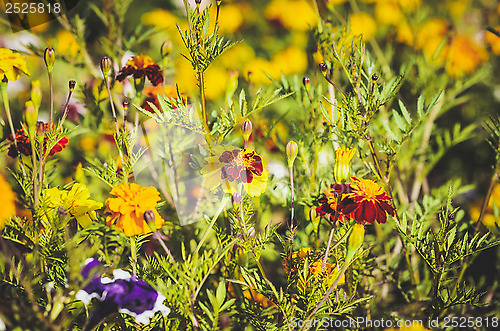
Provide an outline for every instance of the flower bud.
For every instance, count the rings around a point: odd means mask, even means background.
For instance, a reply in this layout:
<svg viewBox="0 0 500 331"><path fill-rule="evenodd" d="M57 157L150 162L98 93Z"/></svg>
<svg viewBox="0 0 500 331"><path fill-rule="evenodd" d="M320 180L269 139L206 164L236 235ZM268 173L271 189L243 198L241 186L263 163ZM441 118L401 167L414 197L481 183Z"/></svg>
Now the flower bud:
<svg viewBox="0 0 500 331"><path fill-rule="evenodd" d="M43 143L45 136L45 130L46 130L44 122L40 121L39 120L36 124L37 142L38 140L39 144Z"/></svg>
<svg viewBox="0 0 500 331"><path fill-rule="evenodd" d="M319 63L319 68L323 75L326 76L328 69L328 65L325 63L321 63L320 65Z"/></svg>
<svg viewBox="0 0 500 331"><path fill-rule="evenodd" d="M44 56L44 61L48 70L49 73L51 73L55 62L55 52L54 48L50 47L49 47L45 49Z"/></svg>
<svg viewBox="0 0 500 331"><path fill-rule="evenodd" d="M101 59L100 66L101 70L103 74L104 78L108 78L112 67L112 63L111 59L107 56L105 56Z"/></svg>
<svg viewBox="0 0 500 331"><path fill-rule="evenodd" d="M31 99L37 111L40 108L42 96L42 91L41 84L39 80L35 80L33 81L32 82L31 95Z"/></svg>
<svg viewBox="0 0 500 331"><path fill-rule="evenodd" d="M171 53L173 49L173 45L172 41L168 40L161 45L160 51L163 58L164 57L168 57Z"/></svg>
<svg viewBox="0 0 500 331"><path fill-rule="evenodd" d="M198 5L200 5L202 1L203 0L195 0L195 3Z"/></svg>
<svg viewBox="0 0 500 331"><path fill-rule="evenodd" d="M247 119L243 122L242 126L242 130L245 142L246 140L247 142L252 132L252 122L248 119Z"/></svg>
<svg viewBox="0 0 500 331"><path fill-rule="evenodd" d="M76 167L74 177L76 182L84 184L85 182L85 175L83 169L82 164L80 161Z"/></svg>
<svg viewBox="0 0 500 331"><path fill-rule="evenodd" d="M145 211L143 217L146 222L152 230L152 231L156 231L155 218L154 212L151 210L149 209Z"/></svg>
<svg viewBox="0 0 500 331"><path fill-rule="evenodd" d="M289 168L293 168L293 164L298 154L298 146L296 142L292 140L293 141L289 141L286 146L286 154Z"/></svg>
<svg viewBox="0 0 500 331"><path fill-rule="evenodd" d="M365 230L364 225L357 223L355 223L353 227L350 235L348 241L348 249L346 259L346 263L350 261L354 256L357 251L361 246L364 240Z"/></svg>
<svg viewBox="0 0 500 331"><path fill-rule="evenodd" d="M28 133L31 141L32 140L33 141L35 134L38 118L38 112L32 100L30 100L25 102L25 113L26 121L28 128Z"/></svg>
<svg viewBox="0 0 500 331"><path fill-rule="evenodd" d="M241 193L237 192L234 192L232 196L232 201L234 205L239 205L241 203L242 197Z"/></svg>
<svg viewBox="0 0 500 331"><path fill-rule="evenodd" d="M308 93L309 91L310 81L310 77L305 76L302 81L305 88Z"/></svg>
<svg viewBox="0 0 500 331"><path fill-rule="evenodd" d="M373 74L372 77L372 81L374 81L374 82L378 80L379 77L375 74Z"/></svg>
<svg viewBox="0 0 500 331"><path fill-rule="evenodd" d="M339 147L335 152L334 178L337 183L342 183L346 182L349 177L350 173L350 163L356 151L356 148L351 149L343 147Z"/></svg>
<svg viewBox="0 0 500 331"><path fill-rule="evenodd" d="M76 81L72 80L70 80L68 86L69 84L69 88L70 92L73 92L76 85Z"/></svg>

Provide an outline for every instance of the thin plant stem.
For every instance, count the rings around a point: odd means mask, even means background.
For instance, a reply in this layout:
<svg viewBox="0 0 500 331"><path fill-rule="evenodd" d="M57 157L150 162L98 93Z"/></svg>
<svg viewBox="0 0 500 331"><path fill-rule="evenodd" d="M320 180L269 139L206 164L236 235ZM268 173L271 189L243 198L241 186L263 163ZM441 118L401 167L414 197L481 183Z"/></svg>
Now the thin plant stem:
<svg viewBox="0 0 500 331"><path fill-rule="evenodd" d="M175 262L175 260L171 252L166 245L160 235L159 230L155 230L157 231L154 231L154 235L159 242L162 247L166 253L172 264L176 263Z"/></svg>
<svg viewBox="0 0 500 331"><path fill-rule="evenodd" d="M209 233L216 221L218 217L224 208L226 204L231 200L228 196L224 196L215 215L213 217L208 227L205 231L198 245L195 250L194 254L197 254L201 248L201 247L205 241L208 236Z"/></svg>
<svg viewBox="0 0 500 331"><path fill-rule="evenodd" d="M291 275L292 265L293 244L295 232L294 229L294 198L294 182L293 169L293 165L292 163L289 167L290 182L291 188L291 206L290 227L290 239L289 260L289 275Z"/></svg>
<svg viewBox="0 0 500 331"><path fill-rule="evenodd" d="M68 108L70 100L72 96L73 91L70 90L64 107L63 114L58 124L57 130L60 130L61 127L66 118L69 111Z"/></svg>
<svg viewBox="0 0 500 331"><path fill-rule="evenodd" d="M109 79L108 78L106 74L104 78L110 100L111 109L112 109L113 118L115 125L116 134L117 140L120 135L120 132L118 124L117 119L115 108L110 87ZM122 163L122 168L125 169L125 162L122 149L123 147L117 142L117 144L121 161ZM127 183L128 181L128 174L124 174L124 182ZM122 135L122 143L123 145L123 141L124 135Z"/></svg>
<svg viewBox="0 0 500 331"><path fill-rule="evenodd" d="M131 257L132 267L133 271L133 275L136 276L137 274L137 239L135 235L130 237L130 241Z"/></svg>
<svg viewBox="0 0 500 331"><path fill-rule="evenodd" d="M53 122L53 104L54 100L53 93L53 80L52 71L49 71L48 74L49 79L50 97L50 118L49 122L51 126Z"/></svg>
<svg viewBox="0 0 500 331"><path fill-rule="evenodd" d="M7 86L8 82L4 81L0 83L0 87L2 98L3 98L4 106L11 131L13 138L14 146L16 150L17 154L19 158L21 169L22 169L23 177L26 177L26 172L22 159L22 157L19 151L17 142L16 133L14 127L10 110L9 100L8 99Z"/></svg>

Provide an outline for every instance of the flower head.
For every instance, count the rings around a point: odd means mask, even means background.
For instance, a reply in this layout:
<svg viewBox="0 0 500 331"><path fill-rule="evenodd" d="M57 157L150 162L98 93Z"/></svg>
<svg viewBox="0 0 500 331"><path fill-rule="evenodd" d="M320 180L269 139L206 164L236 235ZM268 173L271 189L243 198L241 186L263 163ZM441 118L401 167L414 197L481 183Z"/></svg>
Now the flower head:
<svg viewBox="0 0 500 331"><path fill-rule="evenodd" d="M4 48L0 48L0 80L5 80L14 81L19 79L21 72L29 76L28 68L27 67L25 57L18 53L14 53L12 50Z"/></svg>
<svg viewBox="0 0 500 331"><path fill-rule="evenodd" d="M28 156L32 156L32 150L30 141L29 137L27 133L29 128L24 127L17 130L16 133L17 147L20 153ZM62 151L66 147L69 142L69 139L63 135L51 149L48 156L52 156ZM43 124L44 132L44 153L46 152L48 139L47 132L51 132L49 128L55 129L55 125L50 126L50 123L46 123L38 122ZM9 147L8 155L14 158L17 157L16 148L14 144ZM8 140L13 141L13 137L9 135Z"/></svg>
<svg viewBox="0 0 500 331"><path fill-rule="evenodd" d="M1 174L0 177L0 195L2 198L2 208L0 208L0 230L6 221L15 214L15 203L16 197L9 184L5 180Z"/></svg>
<svg viewBox="0 0 500 331"><path fill-rule="evenodd" d="M154 62L152 58L146 55L141 55L134 56L134 57L126 62L126 66L121 69L116 78L119 81L123 81L127 76L133 75L134 79L138 79L142 78L146 76L152 84L156 86L160 84L164 81L162 72L160 66Z"/></svg>
<svg viewBox="0 0 500 331"><path fill-rule="evenodd" d="M138 279L127 272L120 269L113 270L113 279L106 277L98 277L96 272L89 273L101 264L97 259L88 259L82 271L82 275L86 278L92 275L89 283L76 293L75 297L87 305L93 298L97 299L86 326L84 330L90 330L101 322L105 317L114 312L118 312L133 316L137 323L149 324L150 319L154 316L156 312L160 312L165 316L169 314L170 309L163 304L165 297L151 286L142 280Z"/></svg>
<svg viewBox="0 0 500 331"><path fill-rule="evenodd" d="M116 221L115 230L120 231L124 231L125 235L130 236L141 234L146 234L153 231L144 219L144 214L148 209L154 213L156 230L162 227L164 221L156 210L157 203L160 199L159 193L156 188L150 187L144 188L135 183L129 184L122 184L113 188L109 194L117 197L115 198L108 198L105 202L107 209L104 211L113 215L107 217L106 221L109 227Z"/></svg>
<svg viewBox="0 0 500 331"><path fill-rule="evenodd" d="M387 219L387 213L394 217L394 208L392 205L392 199L388 196L380 185L371 180L363 179L359 179L355 177L351 177L352 182L353 181L357 183L350 185L351 192L344 195L338 206L339 211L345 214L351 214L355 221L361 224L378 222L379 223L385 223Z"/></svg>
<svg viewBox="0 0 500 331"><path fill-rule="evenodd" d="M335 158L334 175L336 182L344 182L348 179L350 171L350 164L351 160L356 152L356 148L351 149L343 147L339 147L335 152Z"/></svg>
<svg viewBox="0 0 500 331"><path fill-rule="evenodd" d="M324 190L323 193L318 200L319 205L315 210L318 216L328 216L332 223L335 219L335 213L338 212L338 220L343 221L347 221L351 215L344 214L342 211L337 208L337 201L338 197L342 194L351 192L351 186L348 184L332 184L330 190Z"/></svg>
<svg viewBox="0 0 500 331"><path fill-rule="evenodd" d="M83 184L79 183L75 183L71 189L72 190L61 190L54 188L46 189L43 193L45 202L49 212L54 211L61 207L75 217L78 222L82 227L86 227L92 223L92 219L96 218L95 210L102 208L102 203L90 200L90 193L88 188Z"/></svg>
<svg viewBox="0 0 500 331"><path fill-rule="evenodd" d="M253 197L261 195L267 188L268 175L267 164L260 155L254 151L246 149L230 148L225 148L221 146L217 146L213 148L214 156L207 159L208 163L200 170L205 179L205 185L212 191L222 184L223 190L231 194L237 191L238 183L242 183L247 193Z"/></svg>

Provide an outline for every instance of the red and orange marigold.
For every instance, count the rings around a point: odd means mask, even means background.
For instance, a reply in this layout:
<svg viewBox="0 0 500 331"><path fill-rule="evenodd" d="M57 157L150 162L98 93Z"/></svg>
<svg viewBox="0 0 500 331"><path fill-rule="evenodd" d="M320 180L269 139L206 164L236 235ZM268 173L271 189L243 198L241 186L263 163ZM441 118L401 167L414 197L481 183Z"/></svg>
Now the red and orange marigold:
<svg viewBox="0 0 500 331"><path fill-rule="evenodd" d="M156 86L164 82L164 80L161 68L158 64L156 64L152 58L146 55L141 55L134 56L134 57L126 62L126 66L121 69L116 78L119 81L123 81L127 76L132 76L136 79L147 77L152 84Z"/></svg>

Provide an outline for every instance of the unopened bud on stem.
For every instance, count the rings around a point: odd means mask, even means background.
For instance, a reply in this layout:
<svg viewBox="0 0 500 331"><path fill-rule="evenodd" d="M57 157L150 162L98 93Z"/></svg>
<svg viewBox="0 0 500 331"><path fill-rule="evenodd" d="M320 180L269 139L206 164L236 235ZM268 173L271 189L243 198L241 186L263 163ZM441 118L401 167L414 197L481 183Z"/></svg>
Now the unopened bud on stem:
<svg viewBox="0 0 500 331"><path fill-rule="evenodd" d="M44 56L44 61L46 65L48 72L51 73L55 62L55 52L54 48L50 47L49 47L45 49Z"/></svg>
<svg viewBox="0 0 500 331"><path fill-rule="evenodd" d="M102 58L100 63L100 67L103 74L104 78L108 78L112 67L112 63L111 59L107 56L106 56Z"/></svg>
<svg viewBox="0 0 500 331"><path fill-rule="evenodd" d="M162 44L160 51L163 58L164 57L168 57L171 53L173 49L173 45L172 41L168 40Z"/></svg>
<svg viewBox="0 0 500 331"><path fill-rule="evenodd" d="M25 111L26 121L28 128L28 133L31 141L32 139L33 141L35 134L38 118L38 112L33 101L31 100L30 100L25 103Z"/></svg>
<svg viewBox="0 0 500 331"><path fill-rule="evenodd" d="M289 168L293 168L293 164L298 154L298 146L296 142L292 140L293 141L289 141L286 146L286 154Z"/></svg>
<svg viewBox="0 0 500 331"><path fill-rule="evenodd" d="M247 142L252 132L252 127L253 129L252 122L248 119L247 119L243 122L242 126L242 130L245 142L246 140Z"/></svg>
<svg viewBox="0 0 500 331"><path fill-rule="evenodd" d="M68 86L69 84L69 88L70 92L73 92L76 85L76 81L72 80L70 80Z"/></svg>

